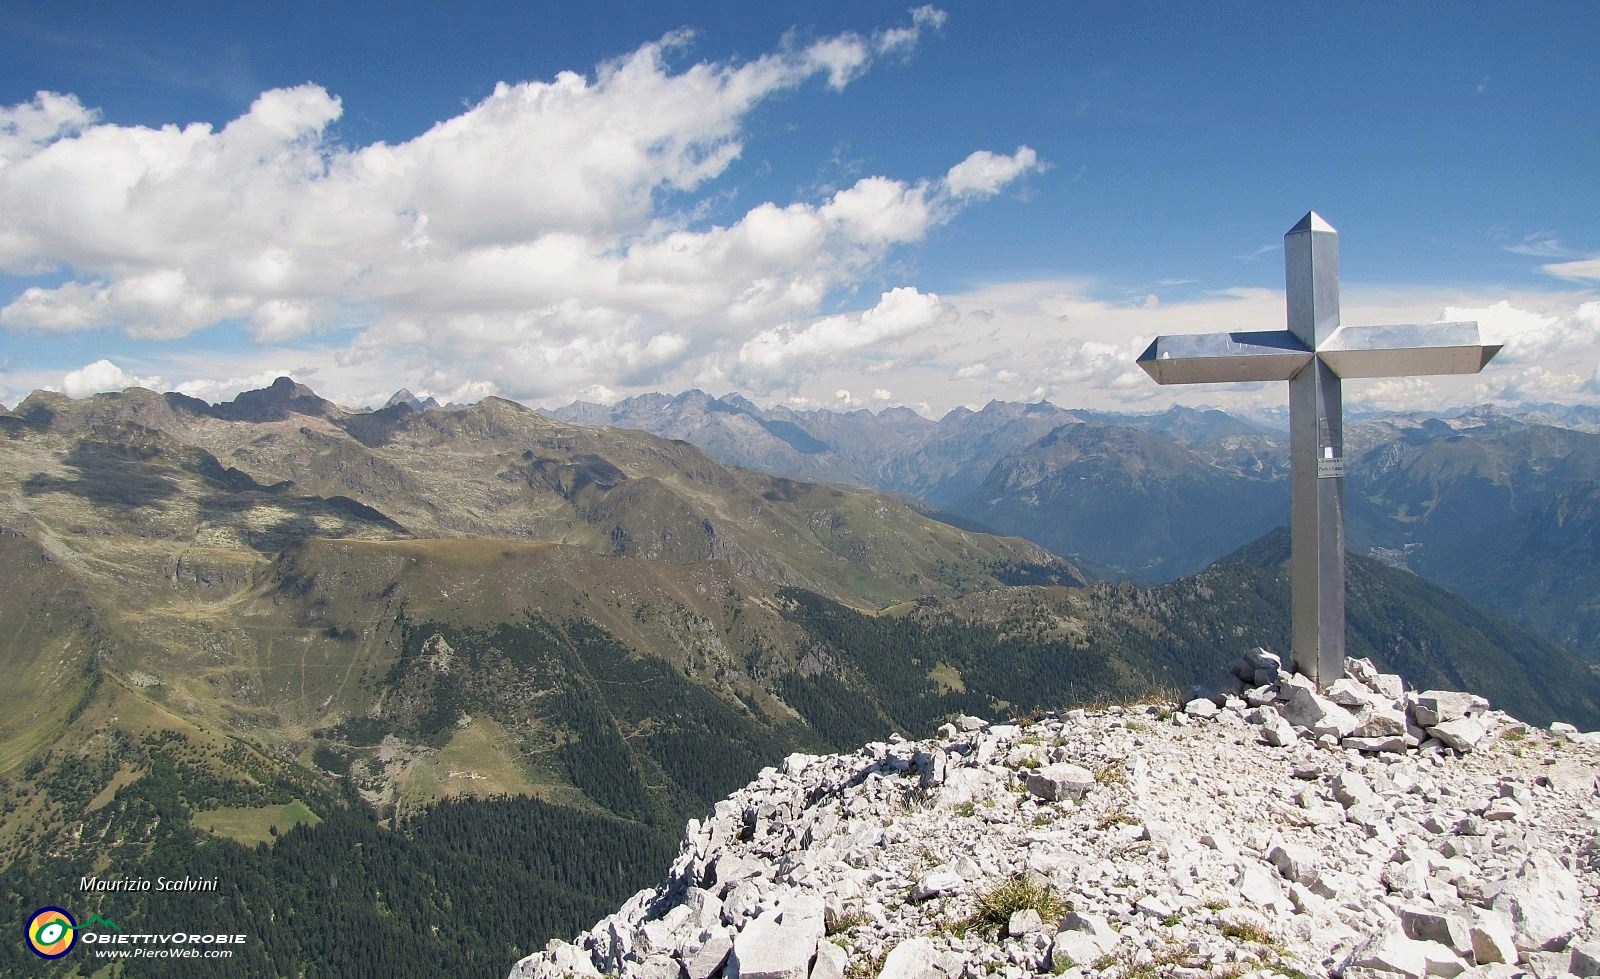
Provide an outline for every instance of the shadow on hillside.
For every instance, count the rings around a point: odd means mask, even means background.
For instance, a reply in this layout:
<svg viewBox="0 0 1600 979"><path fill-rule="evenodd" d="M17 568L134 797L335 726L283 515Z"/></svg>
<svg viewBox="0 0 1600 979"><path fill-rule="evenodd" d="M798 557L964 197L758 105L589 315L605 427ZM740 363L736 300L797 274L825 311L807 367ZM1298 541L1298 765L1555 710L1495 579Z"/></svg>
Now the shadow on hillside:
<svg viewBox="0 0 1600 979"><path fill-rule="evenodd" d="M378 448L390 444L397 434L408 429L411 423L411 417L417 413L410 405L398 403L374 412L358 414L339 419L335 423L353 438L368 448Z"/></svg>
<svg viewBox="0 0 1600 979"><path fill-rule="evenodd" d="M234 528L242 542L263 555L274 556L297 542L314 537L339 539L379 528L392 535L406 535L406 528L380 511L347 497L291 497L249 494L236 496L213 496L200 501L199 514L203 522ZM281 514L262 527L262 521L250 520L250 511L259 506L269 506Z"/></svg>
<svg viewBox="0 0 1600 979"><path fill-rule="evenodd" d="M23 482L24 493L31 496L54 492L70 493L99 506L125 509L149 506L175 496L180 490L179 484L166 474L167 468L149 462L159 453L145 447L119 445L101 442L82 442L65 457L65 464L78 473L77 478L65 478L36 473Z"/></svg>

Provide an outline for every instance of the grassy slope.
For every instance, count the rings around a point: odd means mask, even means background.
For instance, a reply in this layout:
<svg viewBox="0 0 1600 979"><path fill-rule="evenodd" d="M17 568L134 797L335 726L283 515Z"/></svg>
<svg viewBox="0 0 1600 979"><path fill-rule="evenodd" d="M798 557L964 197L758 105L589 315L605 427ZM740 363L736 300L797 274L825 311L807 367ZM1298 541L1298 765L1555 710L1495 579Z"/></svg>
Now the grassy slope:
<svg viewBox="0 0 1600 979"><path fill-rule="evenodd" d="M97 736L94 722L65 726L103 676L102 708L137 700L158 731L179 723L213 737L241 737L307 765L315 732L384 708L382 680L398 654L405 622L429 619L468 625L512 621L527 613L589 618L632 647L666 659L729 699L781 720L787 709L748 677L799 659L792 629L775 613L770 581L788 582L863 604L995 583L995 568L1033 570L1038 548L962 531L923 518L894 499L729 470L689 446L630 432L571 428L494 399L462 414L388 417L282 412L264 422L221 421L178 399L134 390L80 400L36 394L0 430L0 515L7 581L0 605L13 632L0 640L0 653L19 680L0 691L0 776L48 748L83 749ZM395 776L410 800L502 789L563 797L571 787L524 763L494 758L502 741L470 727L449 751L471 755L470 770L433 757ZM492 777L452 778L453 771L494 772Z"/></svg>
<svg viewBox="0 0 1600 979"><path fill-rule="evenodd" d="M103 634L84 605L84 595L69 572L62 569L43 548L17 533L0 526L0 640L5 650L6 683L0 683L0 773L14 769L60 740L70 720L91 694L96 674L93 658Z"/></svg>
<svg viewBox="0 0 1600 979"><path fill-rule="evenodd" d="M987 567L997 562L1053 563L1037 545L970 533L924 518L894 497L769 477L723 466L690 445L631 431L567 426L496 398L455 413L308 416L296 414L264 422L223 421L137 390L75 402L60 396L30 397L32 416L49 424L11 427L21 435L4 444L22 472L47 471L46 491L83 493L84 485L136 478L145 493L116 501L124 524L182 515L190 543L271 555L297 536L467 537L563 542L591 551L688 563L720 558L752 577L870 604L996 582ZM293 481L280 491L223 492L172 470L181 457L203 452L218 473L232 467L261 486ZM140 459L88 457L75 447L90 438L160 452ZM378 526L339 500L354 500L404 528Z"/></svg>

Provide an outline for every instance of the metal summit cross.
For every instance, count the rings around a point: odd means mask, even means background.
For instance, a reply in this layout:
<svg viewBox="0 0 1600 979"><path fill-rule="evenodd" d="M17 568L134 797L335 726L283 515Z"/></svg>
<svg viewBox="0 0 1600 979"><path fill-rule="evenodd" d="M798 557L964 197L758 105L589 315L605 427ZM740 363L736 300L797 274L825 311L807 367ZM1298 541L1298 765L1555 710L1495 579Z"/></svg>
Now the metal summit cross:
<svg viewBox="0 0 1600 979"><path fill-rule="evenodd" d="M1483 343L1476 322L1360 327L1340 326L1338 232L1314 212L1309 213L1284 236L1288 330L1157 337L1137 361L1160 384L1287 380L1290 393L1292 651L1294 667L1323 689L1345 674L1345 606L1343 502L1344 457L1341 379L1478 373L1501 347Z"/></svg>

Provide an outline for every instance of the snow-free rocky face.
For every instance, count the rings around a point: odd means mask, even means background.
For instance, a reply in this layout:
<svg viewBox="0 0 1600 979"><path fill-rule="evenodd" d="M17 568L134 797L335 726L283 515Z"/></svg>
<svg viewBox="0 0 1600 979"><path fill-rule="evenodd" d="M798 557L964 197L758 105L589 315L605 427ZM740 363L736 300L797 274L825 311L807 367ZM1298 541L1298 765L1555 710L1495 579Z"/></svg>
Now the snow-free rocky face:
<svg viewBox="0 0 1600 979"><path fill-rule="evenodd" d="M792 756L716 806L704 822L691 821L667 879L569 943L557 941L514 966L511 979L609 975L658 979L837 979L844 976L920 977L1341 975L1346 977L1600 974L1600 737L1561 725L1534 731L1470 694L1413 691L1361 660L1323 697L1264 650L1253 650L1222 690L1187 704L1074 710L1023 726L961 718L930 741L873 743L848 756Z"/></svg>

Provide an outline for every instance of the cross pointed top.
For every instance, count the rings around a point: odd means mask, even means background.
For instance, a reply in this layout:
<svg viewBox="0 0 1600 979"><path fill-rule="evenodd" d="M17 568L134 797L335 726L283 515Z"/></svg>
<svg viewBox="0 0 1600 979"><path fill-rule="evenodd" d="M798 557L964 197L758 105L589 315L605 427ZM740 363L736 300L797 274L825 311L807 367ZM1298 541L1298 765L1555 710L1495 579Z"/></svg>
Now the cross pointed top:
<svg viewBox="0 0 1600 979"><path fill-rule="evenodd" d="M1318 214L1314 211L1310 211L1286 234L1293 234L1310 231L1336 233L1335 229Z"/></svg>

